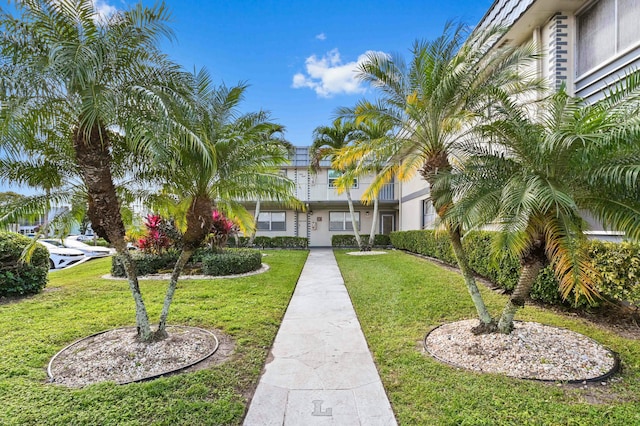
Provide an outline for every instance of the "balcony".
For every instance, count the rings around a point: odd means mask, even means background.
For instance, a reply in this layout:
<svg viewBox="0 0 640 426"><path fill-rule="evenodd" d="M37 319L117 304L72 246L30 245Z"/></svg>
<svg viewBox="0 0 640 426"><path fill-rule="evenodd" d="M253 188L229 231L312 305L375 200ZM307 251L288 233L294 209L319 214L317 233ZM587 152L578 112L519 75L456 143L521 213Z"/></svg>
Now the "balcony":
<svg viewBox="0 0 640 426"><path fill-rule="evenodd" d="M297 197L302 200L313 201L347 201L346 193L339 194L335 188L329 187L328 182L317 179L308 189L305 184L298 184L297 191ZM398 201L397 196L396 183L389 183L384 185L379 194L379 201ZM351 189L351 197L353 201L360 201L362 196L371 183L370 181L360 181L356 187Z"/></svg>

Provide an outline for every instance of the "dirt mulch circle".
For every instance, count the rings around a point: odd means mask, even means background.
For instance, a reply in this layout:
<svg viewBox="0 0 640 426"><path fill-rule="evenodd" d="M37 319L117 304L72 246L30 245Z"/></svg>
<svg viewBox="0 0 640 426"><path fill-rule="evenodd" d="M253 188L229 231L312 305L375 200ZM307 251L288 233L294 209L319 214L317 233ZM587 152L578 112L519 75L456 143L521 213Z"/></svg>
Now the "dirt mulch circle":
<svg viewBox="0 0 640 426"><path fill-rule="evenodd" d="M428 353L438 360L456 367L479 372L502 374L512 377L545 381L561 381L573 383L605 381L619 369L619 360L616 354L588 337L564 328L554 327L532 322L522 322L516 321L514 331L508 335L499 333L475 335L470 330L477 324L478 320L464 320L456 322L444 324L430 331L425 337L424 346Z"/></svg>
<svg viewBox="0 0 640 426"><path fill-rule="evenodd" d="M177 326L167 326L168 338L156 342L144 343L137 341L135 327L120 328L106 331L81 339L65 347L51 359L47 371L51 383L65 385L71 387L79 387L101 382L110 381L121 384L147 380L161 376L176 373L197 365L213 356L221 346L220 342L224 342L224 359L230 355L229 344L230 339L222 334L220 339L210 331L195 327Z"/></svg>

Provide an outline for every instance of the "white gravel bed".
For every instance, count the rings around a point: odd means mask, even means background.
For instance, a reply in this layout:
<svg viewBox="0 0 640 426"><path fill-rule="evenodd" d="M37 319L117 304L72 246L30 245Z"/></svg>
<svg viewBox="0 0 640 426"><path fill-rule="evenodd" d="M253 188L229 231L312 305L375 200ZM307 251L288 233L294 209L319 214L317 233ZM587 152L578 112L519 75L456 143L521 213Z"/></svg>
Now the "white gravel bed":
<svg viewBox="0 0 640 426"><path fill-rule="evenodd" d="M355 252L348 252L347 255L358 256L367 256L378 255L387 254L387 252L383 251L357 251Z"/></svg>
<svg viewBox="0 0 640 426"><path fill-rule="evenodd" d="M190 275L186 274L180 276L180 280L201 280L220 279L242 277L260 274L266 272L270 269L269 265L263 263L259 269L250 272L239 274L221 276L199 275ZM138 277L138 280L169 280L171 276L170 272L165 274L151 274ZM115 277L110 274L107 274L100 277L104 279L119 280L127 280L127 277Z"/></svg>
<svg viewBox="0 0 640 426"><path fill-rule="evenodd" d="M132 327L111 330L78 341L68 346L58 353L50 362L48 372L52 383L65 385L71 387L80 387L99 382L110 381L118 383L125 383L151 377L187 367L207 356L217 349L218 343L216 336L205 330L197 328L168 326L169 337L161 341L149 343L141 343L136 340L136 330Z"/></svg>
<svg viewBox="0 0 640 426"><path fill-rule="evenodd" d="M499 333L479 335L474 335L470 329L478 324L478 320L465 320L445 324L433 330L425 339L425 347L430 354L439 360L461 368L487 373L496 373L519 378L558 381L583 381L600 377L610 372L617 363L612 352L588 337L566 329L548 326L532 322L516 322L514 331L508 335Z"/></svg>

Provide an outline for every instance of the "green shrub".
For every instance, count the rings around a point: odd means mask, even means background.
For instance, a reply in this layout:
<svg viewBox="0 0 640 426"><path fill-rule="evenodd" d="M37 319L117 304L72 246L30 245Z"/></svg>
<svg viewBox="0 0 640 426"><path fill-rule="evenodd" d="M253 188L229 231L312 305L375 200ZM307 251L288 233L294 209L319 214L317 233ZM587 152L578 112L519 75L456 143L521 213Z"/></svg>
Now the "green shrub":
<svg viewBox="0 0 640 426"><path fill-rule="evenodd" d="M530 294L531 299L550 304L568 304L578 308L579 306L586 307L587 305L586 300L580 299L577 304L572 296L567 301L563 301L559 292L558 283L554 276L553 269L549 266L548 266L541 270L532 287Z"/></svg>
<svg viewBox="0 0 640 426"><path fill-rule="evenodd" d="M139 276L154 274L162 270L172 269L179 256L179 252L175 251L171 251L163 254L150 254L139 252L132 254L134 260L136 265L136 271ZM117 277L125 277L126 273L120 256L113 256L112 259L111 275Z"/></svg>
<svg viewBox="0 0 640 426"><path fill-rule="evenodd" d="M105 247L109 247L111 246L110 243L105 240L101 238L97 239L97 240L95 245L98 246Z"/></svg>
<svg viewBox="0 0 640 426"><path fill-rule="evenodd" d="M443 232L438 232L431 230L417 230L413 231L398 231L390 233L390 239L393 246L397 248L435 258L452 265L456 265L456 260L447 235Z"/></svg>
<svg viewBox="0 0 640 426"><path fill-rule="evenodd" d="M588 249L592 264L596 270L600 272L600 277L596 277L596 287L603 296L616 300L628 302L636 306L640 306L640 244L627 242L617 243L598 241L590 241Z"/></svg>
<svg viewBox="0 0 640 426"><path fill-rule="evenodd" d="M250 238L248 237L237 237L238 241L238 244L236 244L236 239L234 238L229 238L227 241L227 246L232 248L237 247L247 247Z"/></svg>
<svg viewBox="0 0 640 426"><path fill-rule="evenodd" d="M91 246L111 247L110 243L105 240L101 238L97 238L94 245L94 239L83 241L84 244Z"/></svg>
<svg viewBox="0 0 640 426"><path fill-rule="evenodd" d="M31 239L16 233L8 232L0 232L0 296L14 296L39 293L46 285L49 262L49 255L47 250L44 246L37 244L34 249L29 263L19 261L22 253L27 246L32 243Z"/></svg>
<svg viewBox="0 0 640 426"><path fill-rule="evenodd" d="M340 247L349 248L358 246L354 234L347 234L345 235L332 235L332 247ZM376 234L374 237L374 247L388 247L391 243L390 236L381 234ZM368 244L369 235L365 234L360 236L364 244Z"/></svg>
<svg viewBox="0 0 640 426"><path fill-rule="evenodd" d="M514 289L518 281L520 270L520 263L518 258L508 253L504 253L496 258L491 256L492 247L495 233L489 232L470 232L463 238L463 247L467 256L471 268L478 274L484 277L505 290L510 291ZM556 285L556 294L557 292L557 286L553 280L553 285Z"/></svg>
<svg viewBox="0 0 640 426"><path fill-rule="evenodd" d="M239 274L254 271L260 268L262 263L262 255L259 250L245 249L228 249L221 253L214 253L204 256L202 262L202 271L204 275L219 276Z"/></svg>
<svg viewBox="0 0 640 426"><path fill-rule="evenodd" d="M239 274L253 271L261 268L262 256L258 250L248 249L227 249L221 253L216 253L207 248L199 248L192 256L186 267L202 263L201 272L206 275L218 276ZM136 252L132 256L136 264L136 269L139 276L154 274L163 271L172 270L180 253L174 250L163 254L151 254ZM120 256L113 256L111 274L118 277L126 277L123 263Z"/></svg>
<svg viewBox="0 0 640 426"><path fill-rule="evenodd" d="M626 243L614 243L595 240L586 242L592 265L600 274L595 281L597 289L603 297L620 302L627 302L640 307L640 244ZM477 273L509 292L515 288L520 274L519 260L513 255L505 253L496 258L491 256L491 248L496 234L492 232L471 232L464 237L463 243L471 268ZM447 237L444 233L438 233L428 230L395 232L391 234L391 241L396 248L436 258L452 265L456 265ZM556 304L564 303L576 307L596 306L600 304L599 300L590 303L582 296L576 301L574 296L570 294L566 301L562 301L558 288L558 284L551 267L545 267L538 276L530 294L531 298L545 303Z"/></svg>
<svg viewBox="0 0 640 426"><path fill-rule="evenodd" d="M273 247L272 242L272 238L267 236L256 236L254 240L254 244L256 247L267 248L271 248Z"/></svg>
<svg viewBox="0 0 640 426"><path fill-rule="evenodd" d="M257 236L254 240L254 246L262 248L275 248L298 249L306 249L308 246L308 239L304 237L282 236L273 237L263 236ZM238 237L238 245L236 245L235 240L232 238L228 240L228 247L234 248L235 247L248 247L249 237Z"/></svg>
<svg viewBox="0 0 640 426"><path fill-rule="evenodd" d="M306 249L308 245L308 239L303 237L283 236L279 236L277 237L273 237L271 243L271 247L277 248L296 249Z"/></svg>

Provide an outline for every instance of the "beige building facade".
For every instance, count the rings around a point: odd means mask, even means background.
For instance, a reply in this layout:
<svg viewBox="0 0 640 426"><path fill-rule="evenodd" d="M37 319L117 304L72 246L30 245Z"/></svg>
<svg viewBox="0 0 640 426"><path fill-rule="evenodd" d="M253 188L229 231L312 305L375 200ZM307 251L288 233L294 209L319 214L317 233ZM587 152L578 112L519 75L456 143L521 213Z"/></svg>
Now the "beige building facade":
<svg viewBox="0 0 640 426"><path fill-rule="evenodd" d="M310 170L309 147L296 147L291 159L290 165L282 169L282 173L295 183L295 196L305 204L306 211L288 210L268 201L261 201L257 235L273 237L278 236L289 236L304 237L308 239L310 247L330 247L333 235L353 234L353 227L346 194L339 194L333 183L340 174L330 168L330 161L322 161L316 173ZM379 194L379 209L375 234L388 234L397 229L399 198L399 191L396 183L388 183ZM366 205L361 202L361 197L372 181L373 176L364 176L359 179L350 190L356 216L356 226L361 234L369 235L374 217L373 205ZM256 202L248 203L249 211L254 214Z"/></svg>
<svg viewBox="0 0 640 426"><path fill-rule="evenodd" d="M497 44L509 43L517 45L534 42L542 55L532 66L537 75L546 79L550 88L555 89L565 85L569 94L582 98L591 104L603 98L607 90L618 83L628 71L640 68L640 0L496 0L478 24L478 29L496 25L508 28L507 34ZM435 214L429 200L428 184L416 177L414 181L401 184L399 230L430 228L434 226ZM603 229L598 223L593 222L591 234L598 238L615 239L619 236L618 232Z"/></svg>

